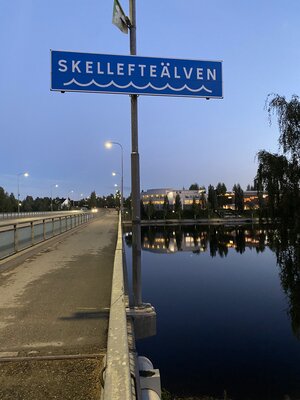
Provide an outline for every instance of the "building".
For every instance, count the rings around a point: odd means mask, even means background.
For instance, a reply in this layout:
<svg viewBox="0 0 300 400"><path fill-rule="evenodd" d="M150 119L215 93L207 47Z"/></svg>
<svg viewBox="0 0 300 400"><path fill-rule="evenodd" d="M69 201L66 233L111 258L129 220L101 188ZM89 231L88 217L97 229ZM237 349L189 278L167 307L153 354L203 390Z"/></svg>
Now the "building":
<svg viewBox="0 0 300 400"><path fill-rule="evenodd" d="M164 189L152 189L145 191L141 191L141 199L145 207L151 202L157 210L161 210L163 207L165 196L167 196L170 206L174 208L176 196L179 195L182 206L182 209L189 209L192 205L195 198L196 204L201 204L204 206L206 202L206 194L205 189L201 188L198 190L184 190L186 189L179 190L168 188Z"/></svg>
<svg viewBox="0 0 300 400"><path fill-rule="evenodd" d="M259 207L259 198L256 190L252 191L244 191L244 209L247 210L251 210L258 209ZM220 199L222 204L221 208L231 210L235 210L235 193L233 192L227 192L223 195L218 196L218 199ZM266 202L268 198L268 194L265 192L263 192L262 197L263 201Z"/></svg>

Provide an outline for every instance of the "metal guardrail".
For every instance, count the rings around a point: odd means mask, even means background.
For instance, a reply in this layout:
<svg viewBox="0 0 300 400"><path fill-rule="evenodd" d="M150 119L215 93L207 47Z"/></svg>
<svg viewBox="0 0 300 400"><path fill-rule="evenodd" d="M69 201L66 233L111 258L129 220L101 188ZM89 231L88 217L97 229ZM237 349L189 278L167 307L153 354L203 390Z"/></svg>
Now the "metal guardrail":
<svg viewBox="0 0 300 400"><path fill-rule="evenodd" d="M29 220L25 221L6 223L5 224L1 223L0 228L0 260L10 256L20 251L31 247L37 244L59 235L87 222L97 216L96 214L84 212L85 213L77 213L60 216L55 216Z"/></svg>
<svg viewBox="0 0 300 400"><path fill-rule="evenodd" d="M36 211L34 212L19 212L21 213L15 212L0 212L0 220L11 219L13 219L36 216L51 215L55 214L56 215L60 213L66 213L66 211ZM77 212L79 211L74 211L74 213Z"/></svg>

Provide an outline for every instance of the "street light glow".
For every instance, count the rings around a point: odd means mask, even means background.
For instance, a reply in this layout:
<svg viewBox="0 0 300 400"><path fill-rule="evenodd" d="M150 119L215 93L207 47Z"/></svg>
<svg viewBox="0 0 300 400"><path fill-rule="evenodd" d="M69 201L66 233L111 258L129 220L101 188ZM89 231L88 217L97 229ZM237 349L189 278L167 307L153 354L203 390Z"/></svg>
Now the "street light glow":
<svg viewBox="0 0 300 400"><path fill-rule="evenodd" d="M121 216L123 212L123 192L124 194L123 187L123 179L124 181L123 172L123 147L121 144L121 143L114 141L106 141L105 143L105 147L108 149L110 149L115 145L119 146L121 150L121 189L120 193L121 193L120 207L121 211ZM112 175L115 176L118 174L114 172L113 171ZM115 186L117 186L116 184Z"/></svg>
<svg viewBox="0 0 300 400"><path fill-rule="evenodd" d="M105 142L105 146L107 149L111 149L113 145L110 141L106 141L108 142Z"/></svg>
<svg viewBox="0 0 300 400"><path fill-rule="evenodd" d="M17 187L18 193L17 192L18 202L18 215L20 212L20 197L19 182L20 176L28 177L29 175L29 173L27 172L21 172L17 174L17 183L18 189Z"/></svg>

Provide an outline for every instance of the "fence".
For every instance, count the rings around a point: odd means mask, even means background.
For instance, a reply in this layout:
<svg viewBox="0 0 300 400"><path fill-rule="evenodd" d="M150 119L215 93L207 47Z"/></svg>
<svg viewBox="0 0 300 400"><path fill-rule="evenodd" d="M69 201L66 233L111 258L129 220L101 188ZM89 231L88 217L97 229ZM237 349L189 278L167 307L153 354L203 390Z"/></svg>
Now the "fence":
<svg viewBox="0 0 300 400"><path fill-rule="evenodd" d="M53 211L55 212L47 211L42 211L36 212L38 211L34 212L18 212L20 213L14 212L0 212L0 220L10 219L14 219L28 217L48 215L55 215L60 213L64 213L67 211Z"/></svg>
<svg viewBox="0 0 300 400"><path fill-rule="evenodd" d="M84 212L85 213L79 213L60 216L54 216L17 222L5 223L1 223L0 228L0 260L5 258L27 248L31 247L46 240L70 230L82 224L86 223L97 216L96 214ZM25 216L29 216L27 212Z"/></svg>

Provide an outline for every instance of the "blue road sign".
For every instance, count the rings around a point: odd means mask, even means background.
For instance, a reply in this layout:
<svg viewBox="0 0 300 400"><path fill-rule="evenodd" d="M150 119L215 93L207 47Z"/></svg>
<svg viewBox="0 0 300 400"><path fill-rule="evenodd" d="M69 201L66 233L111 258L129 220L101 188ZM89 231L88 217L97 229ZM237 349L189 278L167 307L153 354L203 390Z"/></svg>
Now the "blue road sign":
<svg viewBox="0 0 300 400"><path fill-rule="evenodd" d="M116 55L96 54L60 51L51 51L51 90L64 91L93 92L150 95L181 96L190 97L223 98L222 81L222 62L217 61L191 60L147 57Z"/></svg>

